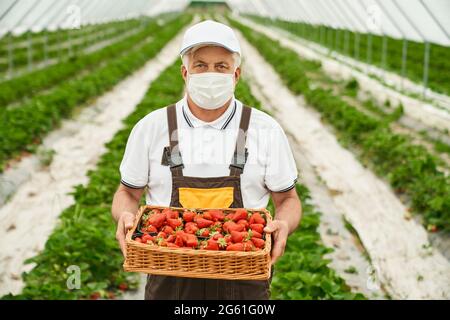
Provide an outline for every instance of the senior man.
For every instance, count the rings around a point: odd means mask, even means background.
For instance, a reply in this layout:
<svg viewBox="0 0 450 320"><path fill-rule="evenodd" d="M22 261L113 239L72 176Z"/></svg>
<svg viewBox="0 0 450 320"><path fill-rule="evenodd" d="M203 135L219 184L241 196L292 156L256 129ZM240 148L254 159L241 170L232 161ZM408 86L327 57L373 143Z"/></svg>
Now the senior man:
<svg viewBox="0 0 450 320"><path fill-rule="evenodd" d="M271 195L275 208L275 218L264 230L273 235L272 264L283 254L288 235L296 229L301 219L301 205L295 189L297 170L285 133L277 122L265 113L244 105L234 97L234 89L240 77L241 52L239 43L232 29L225 25L214 21L204 21L191 27L185 32L180 53L182 60L181 73L186 85L186 95L175 104L151 112L137 123L130 134L120 169L122 182L114 196L112 214L118 224L116 236L125 257L125 234L132 227L142 193L146 190L146 203L156 205L192 208L196 207L223 208L231 207L265 208ZM264 281L200 279L157 275L148 275L145 299L270 299L270 280Z"/></svg>

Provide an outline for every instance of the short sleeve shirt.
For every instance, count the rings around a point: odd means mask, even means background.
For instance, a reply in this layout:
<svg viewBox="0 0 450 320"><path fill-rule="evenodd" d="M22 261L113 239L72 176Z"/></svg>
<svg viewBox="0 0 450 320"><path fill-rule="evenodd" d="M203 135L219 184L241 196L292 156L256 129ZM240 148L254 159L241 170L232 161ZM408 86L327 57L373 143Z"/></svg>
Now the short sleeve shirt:
<svg viewBox="0 0 450 320"><path fill-rule="evenodd" d="M244 208L266 208L271 192L285 192L295 187L298 173L294 159L286 136L282 128L275 119L260 110L253 108L248 129L246 145L248 156L241 178L241 190L243 198ZM240 101L233 97L227 110L217 119L212 122L205 122L197 118L190 112L186 96L176 103L179 143L179 148L184 164L183 175L197 177L213 177L228 176L230 172L229 166L231 162L235 147L243 105ZM166 106L148 114L135 125L128 139L125 152L120 166L121 182L125 185L132 188L141 188L146 187L146 204L170 206L172 188L171 172L168 166L162 163L164 147L169 146L169 138Z"/></svg>

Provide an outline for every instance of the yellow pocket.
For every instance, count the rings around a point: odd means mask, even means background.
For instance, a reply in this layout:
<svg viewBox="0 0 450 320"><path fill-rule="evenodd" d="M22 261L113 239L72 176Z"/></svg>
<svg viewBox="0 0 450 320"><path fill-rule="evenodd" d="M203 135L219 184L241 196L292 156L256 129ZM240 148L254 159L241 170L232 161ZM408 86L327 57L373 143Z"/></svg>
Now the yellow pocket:
<svg viewBox="0 0 450 320"><path fill-rule="evenodd" d="M209 189L197 188L179 188L179 200L182 207L187 208L227 208L231 206L233 202L234 188L232 187L223 187L221 188L213 188Z"/></svg>

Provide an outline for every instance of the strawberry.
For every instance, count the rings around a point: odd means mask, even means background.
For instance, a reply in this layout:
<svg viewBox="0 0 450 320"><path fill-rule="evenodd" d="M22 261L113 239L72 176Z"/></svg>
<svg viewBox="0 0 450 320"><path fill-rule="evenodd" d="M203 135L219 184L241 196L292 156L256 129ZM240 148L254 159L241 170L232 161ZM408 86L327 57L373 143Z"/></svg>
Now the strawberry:
<svg viewBox="0 0 450 320"><path fill-rule="evenodd" d="M244 230L245 229L244 225L240 224L236 224L236 223L232 221L228 221L223 224L223 228L226 232L230 233L233 231L239 231L239 232Z"/></svg>
<svg viewBox="0 0 450 320"><path fill-rule="evenodd" d="M161 233L160 231L157 235L158 238L161 238L166 239L167 238L167 234L166 233L161 231Z"/></svg>
<svg viewBox="0 0 450 320"><path fill-rule="evenodd" d="M174 229L169 225L167 225L163 227L162 231L165 232L165 233L170 235L174 233Z"/></svg>
<svg viewBox="0 0 450 320"><path fill-rule="evenodd" d="M248 215L247 211L244 209L237 209L232 217L232 220L236 222L242 219L244 219L246 220Z"/></svg>
<svg viewBox="0 0 450 320"><path fill-rule="evenodd" d="M201 228L203 229L200 229L195 233L199 236L204 237L208 237L210 234L210 230L206 228Z"/></svg>
<svg viewBox="0 0 450 320"><path fill-rule="evenodd" d="M202 218L213 221L214 220L212 214L211 215L210 211L206 211L203 215Z"/></svg>
<svg viewBox="0 0 450 320"><path fill-rule="evenodd" d="M142 243L147 243L150 242L148 241L153 242L155 238L152 236L148 234L144 234L141 239Z"/></svg>
<svg viewBox="0 0 450 320"><path fill-rule="evenodd" d="M166 240L168 243L173 243L175 240L175 236L171 234L171 235L168 236Z"/></svg>
<svg viewBox="0 0 450 320"><path fill-rule="evenodd" d="M180 247L181 247L185 244L184 243L182 235L176 235L175 239L174 244Z"/></svg>
<svg viewBox="0 0 450 320"><path fill-rule="evenodd" d="M252 241L244 241L243 243L244 247L244 251L253 251L254 249L254 245Z"/></svg>
<svg viewBox="0 0 450 320"><path fill-rule="evenodd" d="M210 240L207 240L206 245L205 245L201 248L208 250L219 250L219 245L217 241L212 239L208 239Z"/></svg>
<svg viewBox="0 0 450 320"><path fill-rule="evenodd" d="M245 227L243 228L248 229L249 224L247 220L243 219L240 220L236 223L239 224L245 225L243 226Z"/></svg>
<svg viewBox="0 0 450 320"><path fill-rule="evenodd" d="M198 244L198 240L196 236L191 234L186 234L185 243L187 247L196 247Z"/></svg>
<svg viewBox="0 0 450 320"><path fill-rule="evenodd" d="M142 243L142 239L140 237L136 237L134 240L137 242Z"/></svg>
<svg viewBox="0 0 450 320"><path fill-rule="evenodd" d="M262 234L263 232L264 226L265 225L257 223L259 224L250 224L250 227L252 230Z"/></svg>
<svg viewBox="0 0 450 320"><path fill-rule="evenodd" d="M161 237L157 237L159 238L156 238L156 243L160 246L167 246L167 243L165 239Z"/></svg>
<svg viewBox="0 0 450 320"><path fill-rule="evenodd" d="M95 292L91 294L90 297L91 300L98 300L101 296L99 292Z"/></svg>
<svg viewBox="0 0 450 320"><path fill-rule="evenodd" d="M197 226L200 228L205 228L209 227L214 223L213 221L202 218L198 218L197 221Z"/></svg>
<svg viewBox="0 0 450 320"><path fill-rule="evenodd" d="M190 222L194 221L194 217L196 216L196 213L191 211L186 210L183 214L183 218L185 222Z"/></svg>
<svg viewBox="0 0 450 320"><path fill-rule="evenodd" d="M262 234L254 230L250 230L252 231L252 238L257 238L262 239Z"/></svg>
<svg viewBox="0 0 450 320"><path fill-rule="evenodd" d="M228 251L244 251L244 244L242 243L236 243L234 244L229 244L226 249Z"/></svg>
<svg viewBox="0 0 450 320"><path fill-rule="evenodd" d="M214 221L223 221L225 217L225 216L222 210L210 210L208 211L212 217Z"/></svg>
<svg viewBox="0 0 450 320"><path fill-rule="evenodd" d="M159 228L162 226L166 219L166 215L161 213L157 213L149 217L149 223L157 228Z"/></svg>
<svg viewBox="0 0 450 320"><path fill-rule="evenodd" d="M265 241L262 239L257 238L253 237L251 240L257 249L258 248L263 248L265 244Z"/></svg>
<svg viewBox="0 0 450 320"><path fill-rule="evenodd" d="M252 214L249 221L250 224L263 224L265 227L266 223L266 222L259 212L256 212Z"/></svg>
<svg viewBox="0 0 450 320"><path fill-rule="evenodd" d="M180 247L174 243L172 243L168 242L167 245L167 247L176 248Z"/></svg>
<svg viewBox="0 0 450 320"><path fill-rule="evenodd" d="M225 237L224 235L224 240L225 240L227 244L231 244L232 242L231 235L226 235Z"/></svg>
<svg viewBox="0 0 450 320"><path fill-rule="evenodd" d="M252 235L251 231L247 232L240 232L232 231L231 234L231 238L234 243L237 243L249 240L252 236Z"/></svg>
<svg viewBox="0 0 450 320"><path fill-rule="evenodd" d="M179 214L178 211L171 210L170 208L166 208L162 211L163 212L161 213L166 215L166 219L175 219L179 218Z"/></svg>
<svg viewBox="0 0 450 320"><path fill-rule="evenodd" d="M124 291L128 290L128 287L127 283L120 283L118 287L119 290Z"/></svg>
<svg viewBox="0 0 450 320"><path fill-rule="evenodd" d="M195 234L199 229L197 225L193 222L187 222L185 226L184 232L185 231L187 233L191 234Z"/></svg>
<svg viewBox="0 0 450 320"><path fill-rule="evenodd" d="M167 218L168 225L174 229L175 229L180 226L182 225L182 223L181 219L177 218L175 219L169 218L168 220Z"/></svg>
<svg viewBox="0 0 450 320"><path fill-rule="evenodd" d="M158 232L157 228L153 225L149 225L146 227L146 231L152 233L156 233Z"/></svg>
<svg viewBox="0 0 450 320"><path fill-rule="evenodd" d="M220 232L215 231L212 235L212 239L217 240L224 237Z"/></svg>
<svg viewBox="0 0 450 320"><path fill-rule="evenodd" d="M224 239L226 238L219 238L217 241L218 244L220 249L222 249L226 248L228 244L226 240Z"/></svg>

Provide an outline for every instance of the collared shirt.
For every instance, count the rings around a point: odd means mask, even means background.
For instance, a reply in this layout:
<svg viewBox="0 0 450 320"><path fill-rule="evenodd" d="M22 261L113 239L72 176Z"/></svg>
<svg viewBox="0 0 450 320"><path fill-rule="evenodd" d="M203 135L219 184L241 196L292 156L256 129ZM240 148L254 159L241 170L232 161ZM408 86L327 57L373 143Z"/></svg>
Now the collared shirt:
<svg viewBox="0 0 450 320"><path fill-rule="evenodd" d="M248 150L248 158L241 176L241 190L245 208L265 208L268 203L270 192L284 192L293 188L297 179L297 168L286 135L277 121L267 114L253 107L251 115L247 137L246 146ZM188 106L186 96L176 103L179 144L184 166L183 172L184 176L205 177L213 177L228 176L230 172L229 166L234 152L243 105L238 99L233 98L225 112L217 119L211 122L202 121L193 115ZM122 184L132 188L138 188L147 187L146 200L148 204L166 206L170 205L172 186L171 173L169 167L162 164L163 148L169 145L169 138L166 108L161 108L150 113L136 124L129 137L120 169Z"/></svg>

